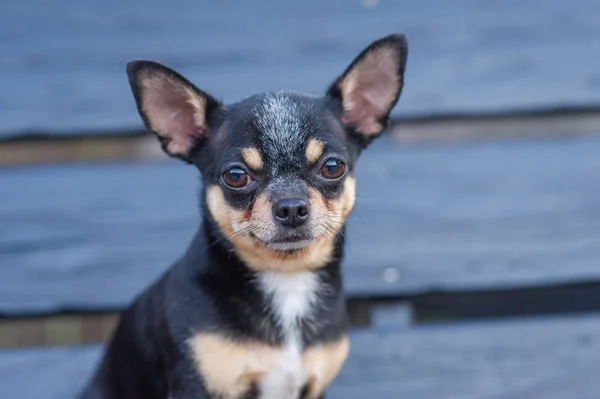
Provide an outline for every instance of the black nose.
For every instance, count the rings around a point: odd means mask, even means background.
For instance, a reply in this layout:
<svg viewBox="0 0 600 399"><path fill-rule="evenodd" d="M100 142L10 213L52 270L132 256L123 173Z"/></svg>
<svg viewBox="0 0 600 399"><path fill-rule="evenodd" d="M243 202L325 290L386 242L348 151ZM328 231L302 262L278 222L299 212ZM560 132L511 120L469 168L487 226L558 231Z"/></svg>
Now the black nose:
<svg viewBox="0 0 600 399"><path fill-rule="evenodd" d="M305 223L309 216L310 209L308 203L304 200L297 198L287 198L289 199L284 199L277 202L273 205L273 213L276 219L283 225L289 227L296 227Z"/></svg>

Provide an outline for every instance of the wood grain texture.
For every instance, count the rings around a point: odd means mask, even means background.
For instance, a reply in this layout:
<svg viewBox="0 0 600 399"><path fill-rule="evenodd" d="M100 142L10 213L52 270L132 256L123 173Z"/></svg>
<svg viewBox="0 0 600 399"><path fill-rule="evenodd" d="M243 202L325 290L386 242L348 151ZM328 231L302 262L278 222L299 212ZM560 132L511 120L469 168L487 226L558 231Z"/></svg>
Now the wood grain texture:
<svg viewBox="0 0 600 399"><path fill-rule="evenodd" d="M25 130L41 130L66 134L77 130L98 129L122 129L141 125L126 80L125 63L132 58L152 58L177 68L201 87L230 102L259 91L288 89L321 93L368 43L377 38L395 32L405 32L411 44L404 94L397 109L399 114L410 115L457 111L462 112L490 111L561 105L597 104L600 100L600 56L597 50L600 44L600 10L596 0L550 0L487 2L460 0L449 3L439 0L410 3L395 1L329 1L309 0L281 2L259 0L234 6L229 2L182 0L171 3L155 0L90 0L75 6L66 0L36 3L36 8L20 0L6 0L0 6L0 70L3 89L0 93L0 135L17 134Z"/></svg>
<svg viewBox="0 0 600 399"><path fill-rule="evenodd" d="M351 334L351 350L350 357L329 391L328 398L360 399L370 397L385 399L490 399L596 399L600 384L596 375L600 362L600 315L591 315L565 318L523 319L510 321L444 325L405 329L354 330ZM81 347L0 351L0 397L27 399L71 399L80 388L98 360L101 348L96 346Z"/></svg>
<svg viewBox="0 0 600 399"><path fill-rule="evenodd" d="M408 294L459 290L530 287L569 282L600 280L600 140L595 137L550 140L476 143L398 148L383 139L365 153L357 169L357 204L349 220L347 250L344 266L346 288L350 296ZM0 312L6 314L50 313L66 309L100 310L123 307L187 248L199 219L197 203L198 178L194 169L172 161L149 163L64 166L0 170L0 280Z"/></svg>

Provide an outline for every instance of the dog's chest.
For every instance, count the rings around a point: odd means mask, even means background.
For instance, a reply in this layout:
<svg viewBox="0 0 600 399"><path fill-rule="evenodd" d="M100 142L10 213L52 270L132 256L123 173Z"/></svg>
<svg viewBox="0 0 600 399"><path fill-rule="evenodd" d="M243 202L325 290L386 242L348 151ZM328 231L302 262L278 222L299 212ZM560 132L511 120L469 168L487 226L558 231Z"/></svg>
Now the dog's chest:
<svg viewBox="0 0 600 399"><path fill-rule="evenodd" d="M237 399L245 397L252 389L256 390L256 399L300 399L301 392L306 392L302 399L318 398L340 369L348 353L348 339L344 336L335 342L303 348L301 326L303 320L310 319L318 302L319 281L316 276L310 273L305 274L283 275L266 273L260 275L257 282L266 299L265 306L280 327L284 338L281 346L270 346L264 343L255 341L239 342L229 340L222 335L202 333L192 338L190 342L198 368L207 387L213 394L226 399Z"/></svg>
<svg viewBox="0 0 600 399"><path fill-rule="evenodd" d="M301 324L303 320L311 318L317 300L318 286L318 280L316 274L309 272L287 274L264 272L259 277L259 284L265 296L266 305L282 331L283 335L283 346L277 360L277 366L263 377L258 383L261 399L298 398L301 390L308 380L308 371L302 361L303 346Z"/></svg>

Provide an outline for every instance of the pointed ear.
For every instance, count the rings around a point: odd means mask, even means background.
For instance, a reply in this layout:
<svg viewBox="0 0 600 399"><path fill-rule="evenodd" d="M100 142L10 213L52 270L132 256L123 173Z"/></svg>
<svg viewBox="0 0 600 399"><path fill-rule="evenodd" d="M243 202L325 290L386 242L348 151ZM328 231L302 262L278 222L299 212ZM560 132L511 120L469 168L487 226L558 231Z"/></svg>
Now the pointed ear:
<svg viewBox="0 0 600 399"><path fill-rule="evenodd" d="M207 121L210 114L216 110L220 105L216 100L196 87L177 72L157 62L141 60L127 62L127 72L132 91L135 98L138 110L147 128L157 135L165 152L171 156L177 157L189 163L193 151L209 137L210 133Z"/></svg>
<svg viewBox="0 0 600 399"><path fill-rule="evenodd" d="M342 112L341 121L347 128L352 128L368 143L385 129L390 112L396 103L402 91L408 48L406 37L400 34L395 34L375 41L360 53L341 76L328 88L328 97L341 102Z"/></svg>

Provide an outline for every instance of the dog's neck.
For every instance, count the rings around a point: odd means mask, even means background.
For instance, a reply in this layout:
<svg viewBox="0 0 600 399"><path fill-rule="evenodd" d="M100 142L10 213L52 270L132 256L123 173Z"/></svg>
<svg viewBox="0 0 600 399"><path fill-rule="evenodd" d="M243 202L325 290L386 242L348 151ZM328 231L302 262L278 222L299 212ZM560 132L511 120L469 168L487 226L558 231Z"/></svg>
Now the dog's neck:
<svg viewBox="0 0 600 399"><path fill-rule="evenodd" d="M345 324L345 307L342 289L340 266L343 249L343 232L338 233L330 260L317 269L282 272L254 270L246 265L229 242L221 235L209 217L205 217L203 224L196 235L186 257L188 265L194 269L194 273L207 294L213 296L214 302L219 304L223 313L229 313L229 319L235 321L238 330L248 332L250 336L275 344L281 344L292 347L305 345L334 331L338 331L340 326Z"/></svg>

